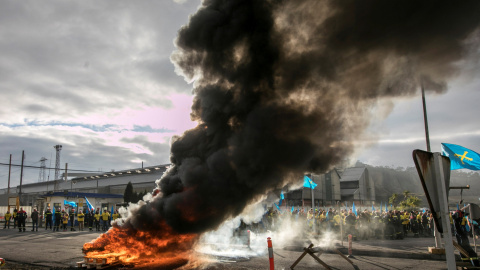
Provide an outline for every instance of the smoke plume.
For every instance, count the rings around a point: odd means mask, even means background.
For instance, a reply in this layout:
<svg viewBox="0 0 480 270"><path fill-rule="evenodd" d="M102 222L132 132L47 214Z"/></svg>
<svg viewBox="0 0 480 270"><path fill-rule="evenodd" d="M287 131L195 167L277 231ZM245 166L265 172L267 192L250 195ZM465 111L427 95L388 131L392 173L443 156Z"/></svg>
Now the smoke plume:
<svg viewBox="0 0 480 270"><path fill-rule="evenodd" d="M305 172L324 172L351 154L355 146L352 142L361 135L369 124L371 109L379 100L416 94L421 84L428 90L440 93L447 90L447 80L458 73L458 65L471 51L467 44L476 37L480 19L480 1L365 0L361 1L275 0L204 0L200 8L179 31L176 43L178 49L171 57L177 71L194 84L194 101L191 118L199 123L197 127L174 139L171 148L171 168L158 183L161 192L146 204L136 209L122 226L138 231L155 231L159 224L165 223L178 233L202 233L216 228L226 219L240 214L245 206L272 189L279 188L294 180L299 181Z"/></svg>
<svg viewBox="0 0 480 270"><path fill-rule="evenodd" d="M479 26L480 3L476 1L375 1L266 1L250 0L216 1L208 0L191 18L189 24L181 29L176 42L178 49L172 56L178 70L189 80L194 80L194 102L191 115L200 125L174 140L171 150L171 161L174 167L160 182L163 198L154 202L160 204L161 214L173 228L182 232L202 232L216 227L227 217L238 215L246 205L258 196L293 179L300 179L304 172L323 172L353 152L352 142L368 125L370 107L379 99L415 94L422 82L427 90L446 91L446 79L456 73L456 65L466 54L465 42ZM182 211L188 205L189 214Z"/></svg>

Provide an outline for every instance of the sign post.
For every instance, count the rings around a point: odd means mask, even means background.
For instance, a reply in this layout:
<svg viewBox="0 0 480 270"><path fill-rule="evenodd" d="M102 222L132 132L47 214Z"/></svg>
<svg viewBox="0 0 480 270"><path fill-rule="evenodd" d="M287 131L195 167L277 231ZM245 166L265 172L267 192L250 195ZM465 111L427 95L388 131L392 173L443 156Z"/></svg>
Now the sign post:
<svg viewBox="0 0 480 270"><path fill-rule="evenodd" d="M414 161L423 188L433 216L435 224L439 232L443 233L445 245L445 251L448 269L452 270L456 269L452 235L450 224L448 205L448 193L450 182L450 159L438 153L433 153L420 150L413 150L413 157Z"/></svg>

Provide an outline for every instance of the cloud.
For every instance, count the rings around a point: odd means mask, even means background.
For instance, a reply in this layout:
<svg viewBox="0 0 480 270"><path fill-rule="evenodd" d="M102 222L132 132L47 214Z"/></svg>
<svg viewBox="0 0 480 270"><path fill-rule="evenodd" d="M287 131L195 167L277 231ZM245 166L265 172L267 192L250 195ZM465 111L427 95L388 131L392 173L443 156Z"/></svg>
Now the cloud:
<svg viewBox="0 0 480 270"><path fill-rule="evenodd" d="M190 2L180 6L170 3L163 3L117 1L109 4L90 1L68 4L58 1L48 1L48 5L34 2L6 2L0 13L0 49L5 53L0 62L0 70L5 71L0 89L0 98L10 101L9 110L1 110L0 115L3 119L7 115L11 121L21 121L26 114L43 119L57 120L65 116L73 118L87 114L105 114L122 108L144 106L169 108L172 102L167 98L172 92L189 93L191 88L173 72L173 66L168 59L174 48L173 43L177 30L185 21L189 13L193 12L198 4Z"/></svg>

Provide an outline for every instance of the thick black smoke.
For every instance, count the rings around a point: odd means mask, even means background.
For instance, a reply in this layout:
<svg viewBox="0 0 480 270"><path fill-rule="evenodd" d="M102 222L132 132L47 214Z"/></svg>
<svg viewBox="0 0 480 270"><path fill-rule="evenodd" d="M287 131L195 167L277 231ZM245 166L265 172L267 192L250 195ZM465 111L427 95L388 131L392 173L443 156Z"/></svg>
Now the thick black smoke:
<svg viewBox="0 0 480 270"><path fill-rule="evenodd" d="M200 125L174 140L171 150L172 169L158 182L163 196L158 196L134 213L126 224L140 230L151 230L164 220L179 233L191 232L199 233L215 228L227 218L241 213L245 206L259 196L294 179L299 180L305 172L323 172L350 155L354 148L353 141L361 135L369 123L371 108L378 100L415 94L423 83L427 90L446 91L446 80L456 73L456 64L467 56L466 41L475 39L480 20L480 1L361 0L324 1L314 0L269 1L253 0L204 0L200 9L180 31L176 42L178 50L171 56L177 68L188 80L194 80L194 102L191 115Z"/></svg>

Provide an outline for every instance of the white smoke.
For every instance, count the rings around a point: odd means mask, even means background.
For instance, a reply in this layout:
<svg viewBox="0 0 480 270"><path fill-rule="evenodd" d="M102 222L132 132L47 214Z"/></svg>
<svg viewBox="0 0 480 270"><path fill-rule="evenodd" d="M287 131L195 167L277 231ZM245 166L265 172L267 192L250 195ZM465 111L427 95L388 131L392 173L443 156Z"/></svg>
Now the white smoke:
<svg viewBox="0 0 480 270"><path fill-rule="evenodd" d="M231 258L235 259L244 258L249 258L259 256L264 256L268 253L267 246L267 238L270 237L272 241L274 249L306 247L311 243L316 247L329 248L333 247L339 238L338 234L328 231L321 234L313 233L305 218L291 213L287 210L282 216L275 220L268 230L263 226L267 226L266 220L262 218L265 213L265 202L257 202L257 203L247 206L242 214L234 218L225 221L217 230L208 232L203 234L196 248L197 252L222 258ZM242 221L248 226L243 230L239 228Z"/></svg>

